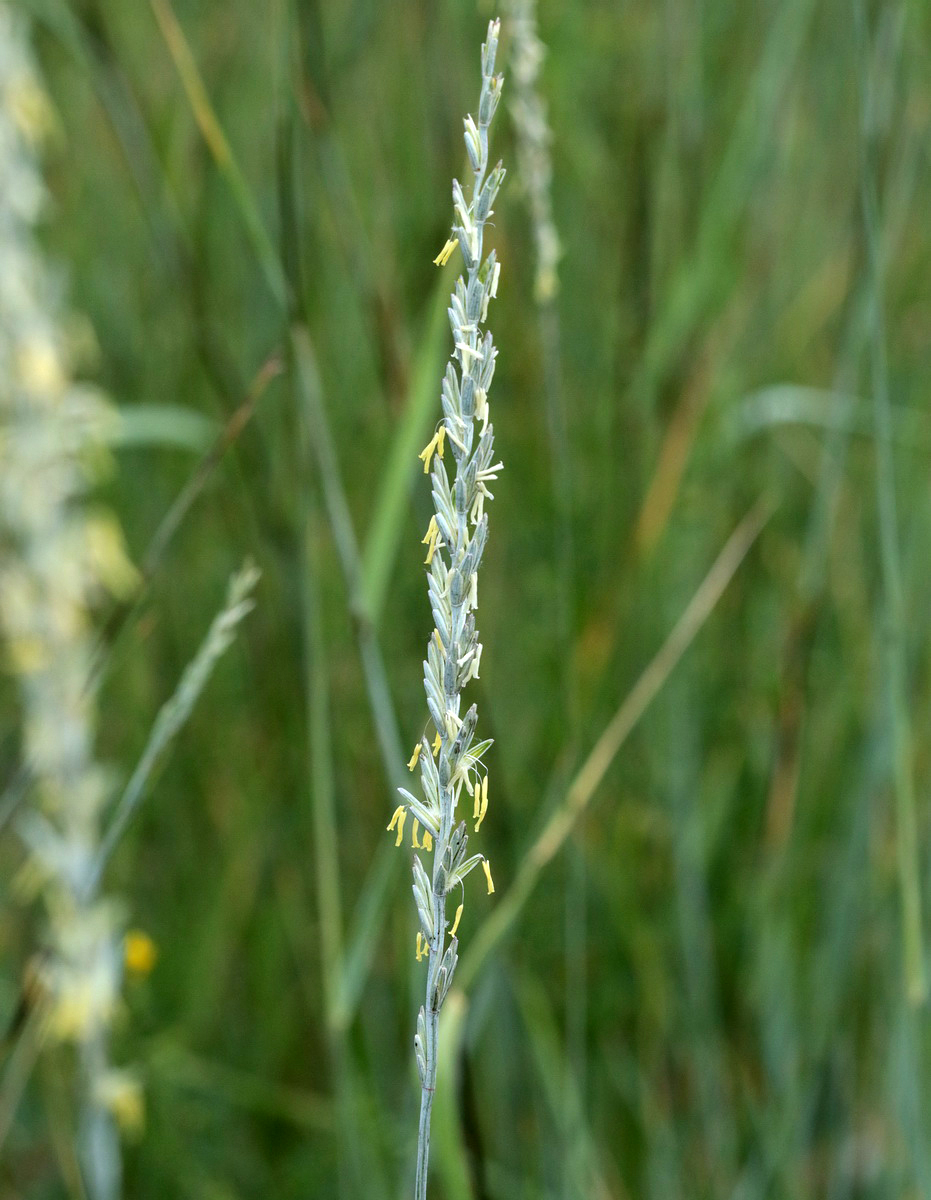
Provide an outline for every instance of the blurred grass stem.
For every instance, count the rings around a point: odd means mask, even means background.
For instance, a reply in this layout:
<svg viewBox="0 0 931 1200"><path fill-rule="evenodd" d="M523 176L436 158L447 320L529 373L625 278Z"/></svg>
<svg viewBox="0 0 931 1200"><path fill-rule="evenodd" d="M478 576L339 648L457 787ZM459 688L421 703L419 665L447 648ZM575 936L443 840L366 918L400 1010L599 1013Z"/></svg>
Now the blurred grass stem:
<svg viewBox="0 0 931 1200"><path fill-rule="evenodd" d="M896 805L896 842L902 910L904 963L908 999L916 1007L926 1001L928 988L923 945L919 856L914 787L912 736L909 716L905 605L900 554L891 410L883 306L883 266L879 241L879 214L873 166L872 137L869 124L870 86L867 31L862 0L855 0L855 23L860 47L861 133L861 202L867 257L871 376L876 443L876 493L884 600L881 636L887 692L887 719L892 752L893 783Z"/></svg>
<svg viewBox="0 0 931 1200"><path fill-rule="evenodd" d="M286 275L263 222L260 211L217 118L188 42L168 0L150 0L150 4L179 75L197 124L218 168L225 179L243 218L245 228L270 290L282 311L287 312L292 302Z"/></svg>

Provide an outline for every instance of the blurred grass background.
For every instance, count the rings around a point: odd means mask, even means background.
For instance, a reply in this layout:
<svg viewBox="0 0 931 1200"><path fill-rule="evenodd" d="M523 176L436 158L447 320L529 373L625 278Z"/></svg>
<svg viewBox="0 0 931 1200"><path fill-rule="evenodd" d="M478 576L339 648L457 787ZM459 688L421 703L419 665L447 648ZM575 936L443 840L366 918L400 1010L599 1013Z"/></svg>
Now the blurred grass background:
<svg viewBox="0 0 931 1200"><path fill-rule="evenodd" d="M491 810L480 839L495 866L496 897L471 889L461 929L465 993L452 1006L433 1155L436 1200L559 1197L873 1200L931 1196L926 1083L931 1059L913 895L927 908L931 572L926 385L931 367L929 180L931 9L920 3L549 3L539 11L553 142L555 215L564 246L557 305L541 322L533 302L533 241L515 177L504 188L492 237L504 269L492 321L500 354L492 404L502 459L479 600L485 654L476 694L490 751ZM129 983L114 1056L140 1067L148 1097L144 1135L127 1149L127 1197L393 1198L409 1192L417 1123L412 1037L421 984L405 859L384 831L404 762L425 721L420 662L429 625L419 543L431 509L416 452L430 435L449 338L443 308L453 275L431 265L448 229L450 177L462 171L461 117L475 101L484 15L468 3L24 0L59 127L45 157L51 201L44 238L98 344L84 366L146 434L119 447L108 491L137 563L156 562L141 604L115 622L101 706L101 753L124 779L222 599L228 575L248 553L263 569L257 603L116 854L106 884L159 948L154 971ZM63 1062L40 1059L0 1161L0 1197L76 1197ZM0 1017L12 1011L37 923L9 894L19 850L3 839ZM630 694L747 513L752 524L690 634L651 676L656 690ZM224 429L229 436L172 538L146 560L163 519ZM577 773L627 697L620 733L587 793ZM5 691L4 780L15 772L15 707ZM513 165L513 134L502 111L494 150ZM567 431L551 445L546 388ZM541 852L543 829L566 835Z"/></svg>

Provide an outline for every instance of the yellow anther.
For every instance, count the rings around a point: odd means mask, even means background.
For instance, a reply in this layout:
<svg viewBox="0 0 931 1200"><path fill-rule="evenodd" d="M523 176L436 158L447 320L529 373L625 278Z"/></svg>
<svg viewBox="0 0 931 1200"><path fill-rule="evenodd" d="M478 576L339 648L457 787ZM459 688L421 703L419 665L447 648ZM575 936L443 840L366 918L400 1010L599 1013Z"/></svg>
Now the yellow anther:
<svg viewBox="0 0 931 1200"><path fill-rule="evenodd" d="M429 474L429 469L430 461L435 448L436 439L435 436L417 456L424 462L424 474Z"/></svg>
<svg viewBox="0 0 931 1200"><path fill-rule="evenodd" d="M423 945L424 941L422 933L418 930L416 941L416 957L418 962L422 961L424 954L424 947Z"/></svg>
<svg viewBox="0 0 931 1200"><path fill-rule="evenodd" d="M418 839L419 822L415 817L413 820L412 833L412 849L420 849L421 847Z"/></svg>
<svg viewBox="0 0 931 1200"><path fill-rule="evenodd" d="M457 909L452 927L451 926L450 933L451 937L455 936L463 912L464 906L461 902Z"/></svg>
<svg viewBox="0 0 931 1200"><path fill-rule="evenodd" d="M494 893L495 889L491 873L490 865L487 859L483 859L482 863L482 867L486 877L487 885L487 894L490 895Z"/></svg>
<svg viewBox="0 0 931 1200"><path fill-rule="evenodd" d="M424 539L421 540L423 544L429 543L428 551L423 564L430 565L433 557L439 544L439 530L434 517L431 520L431 524Z"/></svg>
<svg viewBox="0 0 931 1200"><path fill-rule="evenodd" d="M407 764L408 770L413 771L418 761L422 748L422 743L418 742L415 746L411 757Z"/></svg>
<svg viewBox="0 0 931 1200"><path fill-rule="evenodd" d="M432 851L433 847L433 839L431 834L426 830L424 830L422 836L423 840L422 844L422 848L427 851Z"/></svg>
<svg viewBox="0 0 931 1200"><path fill-rule="evenodd" d="M475 826L475 832L478 832L487 812L488 804L488 777L486 773L481 785L481 796L479 805L479 787L476 783L476 802L478 806L477 818Z"/></svg>
<svg viewBox="0 0 931 1200"><path fill-rule="evenodd" d="M424 449L418 456L424 463L424 474L428 474L430 469L430 464L432 457L438 446L440 439L440 433L436 432L433 437Z"/></svg>
<svg viewBox="0 0 931 1200"><path fill-rule="evenodd" d="M446 242L443 248L433 261L436 266L443 266L447 263L458 245L458 241L454 239L450 238Z"/></svg>
<svg viewBox="0 0 931 1200"><path fill-rule="evenodd" d="M424 463L424 473L429 474L431 459L435 452L441 460L444 455L446 432L445 422L438 429L431 440L418 456ZM435 518L431 522L431 529L435 524ZM431 531L428 530L428 538Z"/></svg>
<svg viewBox="0 0 931 1200"><path fill-rule="evenodd" d="M392 831L397 827L397 835L396 846L400 847L403 840L403 830L407 813L403 804L396 809L387 828L388 831Z"/></svg>
<svg viewBox="0 0 931 1200"><path fill-rule="evenodd" d="M437 756L440 750L442 742L441 734L437 731L432 747L432 752L435 758Z"/></svg>
<svg viewBox="0 0 931 1200"><path fill-rule="evenodd" d="M474 800L473 819L479 820L481 801L481 785L477 780L474 786Z"/></svg>

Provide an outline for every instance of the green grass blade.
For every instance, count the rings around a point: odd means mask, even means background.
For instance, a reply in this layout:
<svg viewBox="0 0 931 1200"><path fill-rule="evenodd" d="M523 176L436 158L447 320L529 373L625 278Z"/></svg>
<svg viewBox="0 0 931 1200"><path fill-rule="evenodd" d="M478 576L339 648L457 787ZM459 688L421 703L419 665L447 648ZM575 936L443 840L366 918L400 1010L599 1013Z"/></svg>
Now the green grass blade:
<svg viewBox="0 0 931 1200"><path fill-rule="evenodd" d="M447 311L449 288L446 272L439 272L430 303L426 326L413 367L409 397L392 443L373 507L373 515L362 553L359 601L361 609L376 627L379 622L399 544L406 527L404 518L416 476L421 470L417 455L422 446L429 438L431 419L438 410L437 400L448 340Z"/></svg>
<svg viewBox="0 0 931 1200"><path fill-rule="evenodd" d="M444 1005L440 1023L440 1043L443 1048L439 1061L432 1124L431 1150L436 1174L442 1181L444 1193L449 1200L474 1200L474 1193L470 1183L471 1173L462 1133L457 1094L458 1063L463 1050L463 1042L468 1012L468 1001L463 991L453 990L448 995Z"/></svg>
<svg viewBox="0 0 931 1200"><path fill-rule="evenodd" d="M343 923L339 860L339 842L336 816L329 705L329 690L326 645L318 580L321 576L319 552L311 512L308 516L304 538L303 605L305 632L305 677L312 814L314 837L314 875L320 924L321 959L327 1024L332 1026L333 1001L343 959Z"/></svg>

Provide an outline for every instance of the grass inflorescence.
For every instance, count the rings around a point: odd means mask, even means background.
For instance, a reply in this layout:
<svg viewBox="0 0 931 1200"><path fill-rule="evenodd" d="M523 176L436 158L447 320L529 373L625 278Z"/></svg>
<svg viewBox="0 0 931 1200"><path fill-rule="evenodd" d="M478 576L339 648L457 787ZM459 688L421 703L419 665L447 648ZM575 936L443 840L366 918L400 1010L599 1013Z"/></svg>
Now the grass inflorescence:
<svg viewBox="0 0 931 1200"><path fill-rule="evenodd" d="M91 1200L113 1200L120 1192L121 1162L114 1118L137 1126L140 1112L139 1084L130 1073L110 1066L109 1033L117 1006L122 972L121 923L117 903L100 894L95 866L110 790L109 775L95 757L96 695L89 683L94 649L92 610L105 594L125 594L135 580L114 516L90 507L88 493L106 462L104 440L112 415L104 397L72 379L67 336L51 273L39 245L36 230L45 196L38 163L39 142L51 123L51 111L28 53L24 29L5 5L0 8L0 288L0 611L8 664L19 683L23 727L21 757L31 800L16 822L29 856L19 875L22 894L42 896L47 919L42 949L33 959L31 991L42 1017L42 1036L74 1045L79 1066L78 1148Z"/></svg>
<svg viewBox="0 0 931 1200"><path fill-rule="evenodd" d="M500 269L495 250L484 256L484 232L505 173L500 163L489 170L489 130L501 96L502 77L494 72L501 23L491 21L481 55L482 84L476 118L465 117L465 144L473 180L468 200L458 180L453 181L453 233L435 261L443 266L458 248L466 269L456 282L448 311L454 344L453 361L447 367L441 389L443 415L420 458L431 477L434 512L424 539L430 603L435 624L423 663L426 698L434 736L422 735L407 766L420 769L421 798L401 788L402 801L389 824L401 846L408 814L412 820L412 847L433 856L429 873L417 852L413 857L413 890L419 921L415 954L427 958L426 999L418 1014L415 1051L422 1092L415 1188L417 1200L426 1197L432 1104L436 1088L439 1016L458 963L457 931L464 905L460 902L451 925L447 919L447 897L462 892L465 879L475 867L483 867L489 894L494 890L489 862L482 853L469 854L466 820L456 818L461 797L473 802L474 831L478 833L488 807L488 775L483 760L491 739L476 740L478 713L474 703L462 714L462 694L469 681L478 677L482 648L476 624L478 573L489 530L485 503L502 464L494 461L494 434L488 400L497 353L491 332L485 328L489 304L497 292ZM445 466L447 443L454 465L452 480Z"/></svg>

